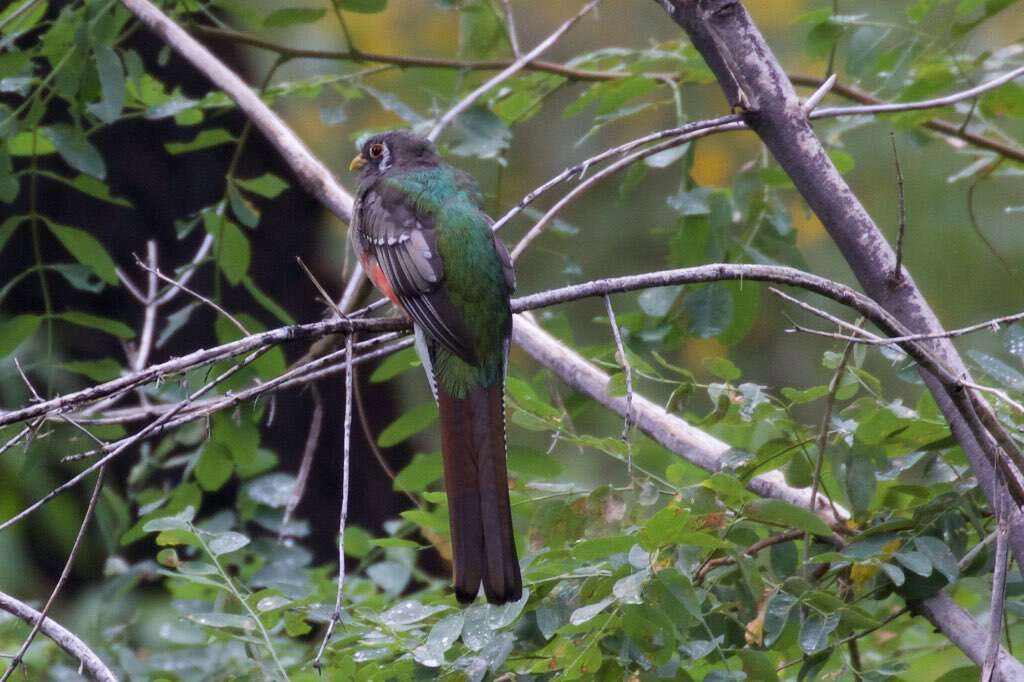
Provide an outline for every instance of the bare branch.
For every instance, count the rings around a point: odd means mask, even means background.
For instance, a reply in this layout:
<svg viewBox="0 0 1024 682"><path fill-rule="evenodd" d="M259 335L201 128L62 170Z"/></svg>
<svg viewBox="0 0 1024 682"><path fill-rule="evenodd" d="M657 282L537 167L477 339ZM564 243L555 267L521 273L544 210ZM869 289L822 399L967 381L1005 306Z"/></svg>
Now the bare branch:
<svg viewBox="0 0 1024 682"><path fill-rule="evenodd" d="M895 134L890 131L890 138L896 175L896 186L899 212L898 233L896 251L896 262L892 275L893 279L897 282L901 281L903 277L903 270L902 266L904 241L906 228L906 208L905 203L904 180L895 141Z"/></svg>
<svg viewBox="0 0 1024 682"><path fill-rule="evenodd" d="M519 43L514 16L511 4L511 0L501 0L505 15L505 22L506 30L511 48L515 57L520 58L522 54Z"/></svg>
<svg viewBox="0 0 1024 682"><path fill-rule="evenodd" d="M151 277L155 277L169 284L174 288L182 290L208 306L228 320L246 336L251 336L251 332L248 331L244 325L222 307L207 297L189 288L180 281L175 280L165 275L152 265L148 266L136 257L136 265L150 273ZM134 368L137 370L142 368Z"/></svg>
<svg viewBox="0 0 1024 682"><path fill-rule="evenodd" d="M155 240L147 240L147 259L150 270L150 275L147 279L147 291L144 301L144 318L140 337L139 345L132 363L132 370L139 371L147 365L153 342L157 312L160 304L157 298L157 245Z"/></svg>
<svg viewBox="0 0 1024 682"><path fill-rule="evenodd" d="M84 641L49 617L40 619L41 613L6 593L0 592L0 609L9 613L28 623L41 623L39 630L71 656L79 661L84 670L98 682L118 682L118 679L100 658Z"/></svg>
<svg viewBox="0 0 1024 682"><path fill-rule="evenodd" d="M200 262L207 256L214 243L214 239L212 234L207 233L189 264L185 266L184 272L176 282L182 286L187 285L189 281L194 275ZM179 294L182 290L181 286L175 286L166 291L158 300L158 304L162 306L169 302Z"/></svg>
<svg viewBox="0 0 1024 682"><path fill-rule="evenodd" d="M989 615L989 629L985 660L982 671L981 682L998 682L1000 678L997 672L1004 612L1008 557L1008 545L1009 527L1004 509L995 509L997 519L996 542L990 610ZM1000 496L999 501L1004 502L1008 498Z"/></svg>
<svg viewBox="0 0 1024 682"><path fill-rule="evenodd" d="M1024 76L1024 67L1019 67L1000 76L968 89L937 98L912 102L871 104L854 107L837 107L819 110L821 116L869 115L887 113L892 113L939 108L975 98L985 93Z"/></svg>
<svg viewBox="0 0 1024 682"><path fill-rule="evenodd" d="M621 335L609 295L605 295L604 299L617 351L617 359L623 369L626 386L626 399L624 425L621 438L627 449L627 462L629 478L632 482L633 476L632 445L632 432L634 424L633 404L633 372L622 340Z"/></svg>
<svg viewBox="0 0 1024 682"><path fill-rule="evenodd" d="M346 349L347 367L345 385L345 406L341 490L341 499L338 540L338 558L339 562L335 608L314 661L314 667L320 669L324 651L340 618L345 574L345 533L348 511L349 477L350 448L352 417L353 371L351 362L353 353L353 334L348 334L346 341Z"/></svg>
<svg viewBox="0 0 1024 682"><path fill-rule="evenodd" d="M377 319L337 319L280 328L257 334L209 349L202 349L178 358L150 366L142 371L72 393L9 412L0 413L0 426L27 420L47 413L60 412L154 381L220 360L243 354L252 350L298 339L321 337L325 335L355 330L374 332L401 330L407 328L407 321L395 318Z"/></svg>
<svg viewBox="0 0 1024 682"><path fill-rule="evenodd" d="M466 96L440 118L428 134L427 138L432 141L436 141L445 128L485 93L507 80L523 69L528 63L552 46L559 39L576 23L596 6L601 0L591 0L578 12L572 17L561 25L544 40L531 50L517 59L507 67Z"/></svg>
<svg viewBox="0 0 1024 682"><path fill-rule="evenodd" d="M314 407L299 469L296 475L295 482L285 507L279 533L279 541L287 536L286 528L290 522L295 510L303 496L311 469L313 460L322 429L322 425L324 412L322 395L317 385L313 383L311 392L314 402Z"/></svg>
<svg viewBox="0 0 1024 682"><path fill-rule="evenodd" d="M832 73L810 97L803 103L803 109L806 114L809 114L816 109L818 105L827 95L831 91L837 80L837 74Z"/></svg>
<svg viewBox="0 0 1024 682"><path fill-rule="evenodd" d="M646 135L600 153L566 169L527 194L511 209L493 224L492 229L497 231L516 215L542 195L559 184L575 176L584 177L590 167L605 160L625 153L645 144L675 137L675 145L682 144L692 138L679 139L698 130L712 129L716 132L728 129L740 129L744 126L739 115L729 115L712 119L692 122L673 128ZM736 128L725 128L731 124L736 124ZM638 156L633 161L644 157Z"/></svg>

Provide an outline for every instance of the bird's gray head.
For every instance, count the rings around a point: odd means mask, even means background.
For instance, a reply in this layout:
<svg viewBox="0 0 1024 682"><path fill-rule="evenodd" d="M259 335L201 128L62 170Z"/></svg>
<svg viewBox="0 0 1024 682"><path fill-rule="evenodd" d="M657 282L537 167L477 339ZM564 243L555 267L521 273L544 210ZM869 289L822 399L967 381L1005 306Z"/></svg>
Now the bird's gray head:
<svg viewBox="0 0 1024 682"><path fill-rule="evenodd" d="M361 170L363 177L383 174L396 165L404 168L435 164L440 160L432 142L405 130L397 130L373 135L364 141L360 152L350 163L349 170Z"/></svg>

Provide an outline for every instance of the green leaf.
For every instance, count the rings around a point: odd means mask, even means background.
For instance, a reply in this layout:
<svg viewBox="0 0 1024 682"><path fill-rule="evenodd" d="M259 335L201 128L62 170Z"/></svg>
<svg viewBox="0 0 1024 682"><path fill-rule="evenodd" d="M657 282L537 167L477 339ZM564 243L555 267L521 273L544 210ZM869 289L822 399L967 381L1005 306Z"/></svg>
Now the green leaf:
<svg viewBox="0 0 1024 682"><path fill-rule="evenodd" d="M102 121L109 124L118 119L123 107L125 96L125 78L124 69L116 51L111 47L97 44L94 48L95 63L100 82L102 97L99 103L91 109Z"/></svg>
<svg viewBox="0 0 1024 682"><path fill-rule="evenodd" d="M236 551L244 547L250 543L250 539L246 536L240 533L231 531L225 531L212 534L206 541L211 554L218 556Z"/></svg>
<svg viewBox="0 0 1024 682"><path fill-rule="evenodd" d="M519 446L511 446L508 455L508 467L510 471L517 475L530 479L552 479L557 477L562 473L563 467L556 458L543 452Z"/></svg>
<svg viewBox="0 0 1024 682"><path fill-rule="evenodd" d="M396 476L393 483L395 489L413 492L419 492L424 490L432 483L440 479L443 474L443 461L439 453L433 453L427 454L417 453L410 462Z"/></svg>
<svg viewBox="0 0 1024 682"><path fill-rule="evenodd" d="M242 280L242 284L257 303L265 310L270 313L283 324L288 325L293 325L296 323L294 318L281 306L257 286L250 275L246 275Z"/></svg>
<svg viewBox="0 0 1024 682"><path fill-rule="evenodd" d="M800 634L800 646L804 653L809 655L822 650L827 646L829 636L839 624L839 614L833 614L823 615L816 612L811 612L803 624Z"/></svg>
<svg viewBox="0 0 1024 682"><path fill-rule="evenodd" d="M658 287L645 290L638 296L638 304L645 314L651 317L658 318L664 317L669 312L683 290L683 286L676 286Z"/></svg>
<svg viewBox="0 0 1024 682"><path fill-rule="evenodd" d="M378 438L378 445L382 447L391 447L403 441L428 427L437 419L438 411L436 405L432 401L422 403L406 412L382 431Z"/></svg>
<svg viewBox="0 0 1024 682"><path fill-rule="evenodd" d="M52 317L80 326L99 330L122 339L134 338L135 332L129 327L120 321L79 311L69 311L56 314Z"/></svg>
<svg viewBox="0 0 1024 682"><path fill-rule="evenodd" d="M169 142L164 145L167 151L171 154L178 154L205 149L223 144L235 142L236 140L232 135L222 128L201 130L191 141L185 142Z"/></svg>
<svg viewBox="0 0 1024 682"><path fill-rule="evenodd" d="M1015 391L1024 391L1024 375L1001 360L983 352L971 349L968 354L982 369L989 376L1004 386Z"/></svg>
<svg viewBox="0 0 1024 682"><path fill-rule="evenodd" d="M46 219L47 225L51 232L71 254L76 260L92 269L102 280L111 285L118 285L115 263L102 244L86 231L79 228L62 225Z"/></svg>
<svg viewBox="0 0 1024 682"><path fill-rule="evenodd" d="M120 376L122 368L120 364L112 359L108 358L88 361L71 361L62 363L60 367L67 371L83 375L96 382L103 382L111 380Z"/></svg>
<svg viewBox="0 0 1024 682"><path fill-rule="evenodd" d="M820 385L804 389L797 389L789 387L785 387L781 389L782 395L787 399L796 404L802 404L812 402L820 399L829 394L829 387L824 385Z"/></svg>
<svg viewBox="0 0 1024 682"><path fill-rule="evenodd" d="M707 357L703 361L704 368L717 377L729 382L738 380L742 375L741 371L729 360L723 357Z"/></svg>
<svg viewBox="0 0 1024 682"><path fill-rule="evenodd" d="M2 251L7 242L22 223L27 221L27 217L22 215L12 216L0 223L0 251Z"/></svg>
<svg viewBox="0 0 1024 682"><path fill-rule="evenodd" d="M929 536L918 536L914 541L917 548L939 572L943 574L950 583L954 583L959 577L959 566L956 557L947 545L937 537Z"/></svg>
<svg viewBox="0 0 1024 682"><path fill-rule="evenodd" d="M38 131L27 131L21 132L7 139L6 146L8 153L13 157L44 156L56 152L56 148L46 135L47 128L39 128Z"/></svg>
<svg viewBox="0 0 1024 682"><path fill-rule="evenodd" d="M712 338L719 335L731 325L733 318L733 302L728 289L723 285L716 283L712 283L689 295L684 301L684 306L688 314L688 332L692 335L701 338Z"/></svg>
<svg viewBox="0 0 1024 682"><path fill-rule="evenodd" d="M766 607L764 623L764 645L769 648L774 644L782 632L788 620L790 614L799 599L787 592L780 590L770 597Z"/></svg>
<svg viewBox="0 0 1024 682"><path fill-rule="evenodd" d="M382 11L386 8L387 0L333 0L336 7L345 10L360 13L377 13Z"/></svg>
<svg viewBox="0 0 1024 682"><path fill-rule="evenodd" d="M240 629L246 631L256 631L257 625L253 619L247 616L220 612L211 612L209 613L194 613L186 614L186 618L200 625L217 629Z"/></svg>
<svg viewBox="0 0 1024 682"><path fill-rule="evenodd" d="M384 360L374 371L371 375L369 381L372 383L383 383L411 368L419 366L419 359L414 347L409 347L391 355Z"/></svg>
<svg viewBox="0 0 1024 682"><path fill-rule="evenodd" d="M273 12L263 20L263 28L281 28L296 25L313 23L325 16L326 10L318 8L307 8L293 7L280 9Z"/></svg>
<svg viewBox="0 0 1024 682"><path fill-rule="evenodd" d="M203 212L204 226L208 233L220 241L218 248L219 259L218 264L228 281L233 285L237 285L247 273L251 258L251 248L248 240L240 228L224 216L211 210Z"/></svg>
<svg viewBox="0 0 1024 682"><path fill-rule="evenodd" d="M845 483L846 491L855 514L863 513L869 509L876 490L876 467L870 451L853 451L846 469Z"/></svg>
<svg viewBox="0 0 1024 682"><path fill-rule="evenodd" d="M0 357L7 357L23 342L35 333L41 320L38 315L22 314L0 322Z"/></svg>
<svg viewBox="0 0 1024 682"><path fill-rule="evenodd" d="M45 16L47 9L47 3L30 0L22 0L18 2L11 2L0 14L0 23L2 35L15 35L20 34L32 28ZM34 5L26 9L29 4ZM10 19L16 14L16 18Z"/></svg>
<svg viewBox="0 0 1024 682"><path fill-rule="evenodd" d="M245 489L246 495L254 501L272 508L283 508L288 502L292 495L295 488L295 477L291 474L280 472L276 472L265 475L246 484Z"/></svg>
<svg viewBox="0 0 1024 682"><path fill-rule="evenodd" d="M831 531L828 526L819 516L808 510L781 500L760 499L749 503L743 508L743 514L749 519L786 527L805 530L813 534L827 537L831 535Z"/></svg>
<svg viewBox="0 0 1024 682"><path fill-rule="evenodd" d="M413 541L400 538L378 538L369 540L370 545L385 548L406 548L421 549L422 545Z"/></svg>
<svg viewBox="0 0 1024 682"><path fill-rule="evenodd" d="M454 123L456 138L449 151L459 156L486 159L500 158L511 142L511 130L502 120L489 109L483 106L478 105L470 108L458 116Z"/></svg>
<svg viewBox="0 0 1024 682"><path fill-rule="evenodd" d="M234 469L229 452L223 445L210 440L202 450L194 471L197 481L204 490L211 491L217 490L229 480Z"/></svg>
<svg viewBox="0 0 1024 682"><path fill-rule="evenodd" d="M147 533L180 530L190 531L191 527L191 523L195 515L195 508L191 506L187 506L180 512L171 516L166 516L152 519L144 524L142 530Z"/></svg>
<svg viewBox="0 0 1024 682"><path fill-rule="evenodd" d="M83 193L111 204L130 208L134 205L126 199L112 195L108 186L102 181L89 175L81 174L70 180L56 175L49 175L49 177L59 177L61 181Z"/></svg>
<svg viewBox="0 0 1024 682"><path fill-rule="evenodd" d="M364 529L357 526L349 525L345 530L344 538L345 548L345 553L349 556L356 558L363 558L371 551L372 547L370 543L371 537Z"/></svg>
<svg viewBox="0 0 1024 682"><path fill-rule="evenodd" d="M229 184L227 188L228 199L233 213L243 225L250 228L254 228L258 225L260 218L260 212L238 189L234 184Z"/></svg>
<svg viewBox="0 0 1024 682"><path fill-rule="evenodd" d="M636 543L636 538L629 535L621 535L580 541L571 548L572 557L578 561L589 562L606 559L615 554L626 554Z"/></svg>
<svg viewBox="0 0 1024 682"><path fill-rule="evenodd" d="M233 182L248 191L268 199L274 199L290 186L283 180L277 176L271 173L265 173L258 177L250 179L235 179Z"/></svg>
<svg viewBox="0 0 1024 682"><path fill-rule="evenodd" d="M42 130L45 136L51 142L62 159L72 168L101 180L105 179L106 173L105 164L99 152L78 128L65 124L56 124Z"/></svg>
<svg viewBox="0 0 1024 682"><path fill-rule="evenodd" d="M894 555L894 559L905 568L914 573L923 577L929 577L934 569L928 556L921 552L909 549L906 546Z"/></svg>

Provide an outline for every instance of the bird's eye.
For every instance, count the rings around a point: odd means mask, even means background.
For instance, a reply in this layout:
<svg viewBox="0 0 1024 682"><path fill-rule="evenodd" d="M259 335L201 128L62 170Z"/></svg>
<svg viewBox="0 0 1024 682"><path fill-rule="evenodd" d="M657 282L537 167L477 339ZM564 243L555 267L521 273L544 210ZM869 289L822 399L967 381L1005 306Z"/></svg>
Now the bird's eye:
<svg viewBox="0 0 1024 682"><path fill-rule="evenodd" d="M382 157L384 153L384 148L383 144L379 143L375 143L370 146L368 151L371 159L378 159Z"/></svg>

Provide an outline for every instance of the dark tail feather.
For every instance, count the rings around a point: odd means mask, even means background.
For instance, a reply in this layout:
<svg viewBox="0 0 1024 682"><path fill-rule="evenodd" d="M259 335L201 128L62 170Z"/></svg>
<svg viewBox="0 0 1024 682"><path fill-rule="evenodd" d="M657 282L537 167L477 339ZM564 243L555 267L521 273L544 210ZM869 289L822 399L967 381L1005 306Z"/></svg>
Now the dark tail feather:
<svg viewBox="0 0 1024 682"><path fill-rule="evenodd" d="M522 593L522 583L515 545L507 483L505 429L503 388L500 384L494 387L474 389L466 398L453 398L442 389L438 393L446 487L449 505L454 571L454 587L458 601L465 603L474 601L482 581L488 602L501 603L518 600Z"/></svg>

